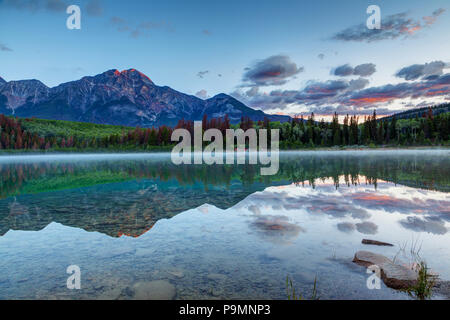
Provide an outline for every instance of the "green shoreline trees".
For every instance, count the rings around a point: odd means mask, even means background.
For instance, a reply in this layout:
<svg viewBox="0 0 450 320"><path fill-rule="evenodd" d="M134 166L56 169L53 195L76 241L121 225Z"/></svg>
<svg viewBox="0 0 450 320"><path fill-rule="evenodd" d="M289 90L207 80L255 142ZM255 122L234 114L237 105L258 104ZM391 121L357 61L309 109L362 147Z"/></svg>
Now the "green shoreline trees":
<svg viewBox="0 0 450 320"><path fill-rule="evenodd" d="M246 130L250 128L261 129L280 129L280 149L299 149L321 147L374 146L445 146L449 145L450 112L442 113L435 115L431 107L420 116L417 112L413 118L407 118L397 119L395 115L391 117L378 119L375 110L372 116L364 117L361 124L358 117L346 115L341 125L338 120L338 115L335 113L331 122L317 121L313 113L306 119L300 117L284 123L276 122L271 122L267 119L255 123L249 118L243 117L238 125L231 125L228 117L208 119L204 117L202 121L203 129L217 128L225 135L225 130L231 128L239 128ZM106 150L123 151L138 150L169 150L172 145L171 136L174 129L183 128L193 133L193 121L180 120L177 126L173 128L165 126L157 128L138 128L54 120L32 119L21 119L0 115L0 150L52 150L56 151L63 150L85 151Z"/></svg>

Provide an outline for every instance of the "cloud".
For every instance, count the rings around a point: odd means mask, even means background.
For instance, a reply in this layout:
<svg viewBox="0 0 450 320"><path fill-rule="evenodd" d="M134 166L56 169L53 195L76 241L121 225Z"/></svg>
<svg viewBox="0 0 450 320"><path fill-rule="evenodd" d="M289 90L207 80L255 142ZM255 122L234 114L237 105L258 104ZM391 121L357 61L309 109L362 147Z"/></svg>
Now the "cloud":
<svg viewBox="0 0 450 320"><path fill-rule="evenodd" d="M376 65L372 63L365 63L367 64L362 64L355 67L354 70L354 75L358 75L362 77L365 77L370 76L376 72Z"/></svg>
<svg viewBox="0 0 450 320"><path fill-rule="evenodd" d="M350 91L354 91L363 89L364 88L369 84L369 80L368 80L364 78L359 78L357 79L356 79L349 81L349 86L348 90Z"/></svg>
<svg viewBox="0 0 450 320"><path fill-rule="evenodd" d="M445 226L445 222L437 217L431 217L429 216L422 219L418 217L414 217L411 216L399 222L404 228L418 232L425 232L434 234L438 235L442 235L446 234L448 230Z"/></svg>
<svg viewBox="0 0 450 320"><path fill-rule="evenodd" d="M254 86L256 87L251 87L247 92L246 90L246 95L250 97L252 97L256 96L259 92L259 87Z"/></svg>
<svg viewBox="0 0 450 320"><path fill-rule="evenodd" d="M103 13L103 8L102 4L100 0L91 0L87 3L86 8L86 12L88 15L95 16L101 16Z"/></svg>
<svg viewBox="0 0 450 320"><path fill-rule="evenodd" d="M67 2L60 0L3 0L3 2L0 2L0 6L2 4L7 7L18 10L24 11L24 10L32 12L36 12L40 10L43 10L55 12L64 12L68 6Z"/></svg>
<svg viewBox="0 0 450 320"><path fill-rule="evenodd" d="M272 216L274 215L268 215L264 216L256 216L254 220L249 224L251 228L257 232L263 239L271 241L271 242L280 243L291 241L296 238L297 238L300 233L304 233L307 231L305 229L299 226L294 223L290 222L288 217L280 215Z"/></svg>
<svg viewBox="0 0 450 320"><path fill-rule="evenodd" d="M282 192L275 193L268 191L264 191L253 195L247 199L263 206L270 206L275 209L278 208L282 208L286 210L292 210L305 209L310 213L316 215L320 214L329 215L330 217L339 219L351 216L353 219L365 220L371 217L369 213L366 209L354 206L346 197L342 197L330 195L324 196L319 194L315 195L301 196L292 197L288 193ZM333 190L334 186L330 188Z"/></svg>
<svg viewBox="0 0 450 320"><path fill-rule="evenodd" d="M131 23L127 20L118 16L114 16L110 18L110 24L119 32L129 33L130 36L134 38L138 38L142 36L148 37L150 34L150 32L156 29L163 29L169 32L173 32L174 30L171 24L166 22L143 21L135 24Z"/></svg>
<svg viewBox="0 0 450 320"><path fill-rule="evenodd" d="M375 224L371 222L362 222L355 224L356 228L360 233L373 235L377 233L378 231L378 226Z"/></svg>
<svg viewBox="0 0 450 320"><path fill-rule="evenodd" d="M202 99L206 99L208 98L208 94L206 90L202 89L203 90L198 91L195 95L200 98Z"/></svg>
<svg viewBox="0 0 450 320"><path fill-rule="evenodd" d="M344 222L342 223L338 223L337 226L338 230L345 233L349 233L353 232L356 228L356 226L352 223L348 222Z"/></svg>
<svg viewBox="0 0 450 320"><path fill-rule="evenodd" d="M204 70L206 71L199 71L197 74L198 77L202 79L209 73L209 70Z"/></svg>
<svg viewBox="0 0 450 320"><path fill-rule="evenodd" d="M348 76L353 75L353 69L350 65L346 64L338 67L334 70L333 74L337 76Z"/></svg>
<svg viewBox="0 0 450 320"><path fill-rule="evenodd" d="M13 50L7 46L1 43L0 44L0 51L8 52L12 52Z"/></svg>
<svg viewBox="0 0 450 320"><path fill-rule="evenodd" d="M404 38L404 39L409 38L421 30L434 24L437 20L445 11L445 9L436 9L430 16L426 16L422 18L423 21L411 18L410 18L406 12L395 14L382 19L381 29L368 29L365 23L353 26L339 32L332 36L332 40L344 41L367 42L371 42L391 39Z"/></svg>
<svg viewBox="0 0 450 320"><path fill-rule="evenodd" d="M68 6L66 3L60 0L47 0L46 3L46 9L48 9L50 11L60 12L64 12Z"/></svg>
<svg viewBox="0 0 450 320"><path fill-rule="evenodd" d="M446 96L450 94L450 74L445 74L434 79L417 82L406 82L393 85L389 84L383 86L368 88L354 93L348 96L343 102L350 105L367 106L382 103L389 103L397 99L410 98L414 99L421 98L428 98L442 96Z"/></svg>
<svg viewBox="0 0 450 320"><path fill-rule="evenodd" d="M280 55L276 55L257 62L252 66L245 69L246 71L243 76L244 86L262 86L281 85L286 84L288 80L304 70L304 67L298 67L288 56Z"/></svg>
<svg viewBox="0 0 450 320"><path fill-rule="evenodd" d="M2 4L7 7L19 10L26 10L34 12L38 10L39 9L41 4L39 1L31 0L3 0L0 4Z"/></svg>
<svg viewBox="0 0 450 320"><path fill-rule="evenodd" d="M110 18L110 23L115 27L117 31L122 32L127 32L131 29L130 28L127 21L120 17L116 16Z"/></svg>
<svg viewBox="0 0 450 320"><path fill-rule="evenodd" d="M260 91L243 91L239 88L230 94L234 97L255 108L268 111L272 109L283 110L292 105L302 105L308 107L308 113L313 112L317 114L331 114L335 112L353 114L369 114L376 108L379 115L388 115L393 113L387 106L399 99L422 99L417 103L423 103L425 99L439 98L444 99L450 96L450 73L432 78L428 77L427 80L403 82L396 84L390 84L374 87L367 87L369 83L368 79L360 78L349 81L343 79L323 81L311 81L301 90L275 90L268 92Z"/></svg>
<svg viewBox="0 0 450 320"><path fill-rule="evenodd" d="M321 53L320 54L319 53L317 57L321 60L323 60L325 58L325 54Z"/></svg>
<svg viewBox="0 0 450 320"><path fill-rule="evenodd" d="M405 67L398 71L395 75L400 78L402 78L409 81L414 80L421 78L426 80L435 79L443 74L443 70L450 67L450 66L442 61L433 61L433 62L422 64L416 64L406 67Z"/></svg>
<svg viewBox="0 0 450 320"><path fill-rule="evenodd" d="M275 108L282 109L286 108L289 104L321 105L328 101L330 101L346 91L351 87L350 82L345 80L331 80L323 82L310 81L304 89L300 90L275 90L268 93L251 91L252 94L248 95L249 91L243 93L241 90L237 90L230 95L253 106L265 110ZM356 85L353 81L352 85Z"/></svg>
<svg viewBox="0 0 450 320"><path fill-rule="evenodd" d="M376 65L372 63L365 63L367 64L362 64L357 66L354 68L347 64L338 67L333 70L332 73L334 75L344 77L358 75L356 76L366 77L370 76L376 72Z"/></svg>
<svg viewBox="0 0 450 320"><path fill-rule="evenodd" d="M301 100L309 103L311 102L323 100L323 99L333 97L346 90L349 88L349 82L342 80L330 80L325 82L314 82L308 85L301 91L297 93L294 97L297 100Z"/></svg>
<svg viewBox="0 0 450 320"><path fill-rule="evenodd" d="M211 34L211 32L209 30L205 29L201 31L203 32L202 33L207 36L210 36Z"/></svg>
<svg viewBox="0 0 450 320"><path fill-rule="evenodd" d="M423 19L426 25L430 25L434 24L437 20L438 17L443 14L446 10L442 8L439 8L433 12L431 16L427 16L423 17Z"/></svg>

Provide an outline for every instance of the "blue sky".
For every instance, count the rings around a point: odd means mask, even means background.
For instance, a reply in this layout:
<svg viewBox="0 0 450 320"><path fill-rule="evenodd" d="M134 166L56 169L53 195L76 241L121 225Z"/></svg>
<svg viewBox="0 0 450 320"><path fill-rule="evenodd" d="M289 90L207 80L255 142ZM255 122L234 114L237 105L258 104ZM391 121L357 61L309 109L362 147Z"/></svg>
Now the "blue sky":
<svg viewBox="0 0 450 320"><path fill-rule="evenodd" d="M448 0L412 1L375 1L349 0L333 1L243 0L239 1L173 0L157 1L65 0L0 0L0 76L7 80L38 79L50 86L113 69L121 70L135 68L147 75L158 85L166 85L183 92L208 97L222 92L231 94L253 107L267 111L291 114L315 112L326 116L333 112L363 114L376 107L382 113L440 102L450 98L447 67L450 60L450 8ZM381 9L382 24L393 22L394 29L374 40L366 34L356 41L346 38L346 32L367 20L366 7L376 3ZM353 68L360 65L374 64L377 71L361 77L355 74L344 76L334 75L335 68L347 64ZM67 30L65 8L71 4L80 5L82 14L81 30ZM431 76L425 80L425 74L410 80L395 75L400 69L416 65L404 72L432 69ZM292 67L286 74L264 73L265 77L273 74L274 80L261 81L259 70L266 71L272 67L285 71ZM420 87L419 94L407 93L414 85ZM367 101L367 96L374 93L377 99ZM425 65L432 62L442 62L443 64Z"/></svg>

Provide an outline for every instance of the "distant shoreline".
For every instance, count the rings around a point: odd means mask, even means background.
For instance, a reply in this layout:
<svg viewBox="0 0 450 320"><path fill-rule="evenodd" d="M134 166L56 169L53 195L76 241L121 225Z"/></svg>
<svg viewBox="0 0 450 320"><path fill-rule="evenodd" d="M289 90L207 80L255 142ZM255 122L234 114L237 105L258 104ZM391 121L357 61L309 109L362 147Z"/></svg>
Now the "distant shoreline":
<svg viewBox="0 0 450 320"><path fill-rule="evenodd" d="M6 156L13 155L17 156L22 155L49 155L72 154L140 154L163 153L170 153L173 146L166 146L168 147L153 148L149 150L139 149L132 149L128 150L120 149L75 149L53 150L44 151L40 150L0 150L0 156ZM388 151L411 150L450 150L450 146L388 146L371 147L367 146L356 146L352 147L346 146L344 147L320 147L296 149L280 149L279 152L299 152L306 151L310 152L315 151L328 151L332 152L341 151Z"/></svg>

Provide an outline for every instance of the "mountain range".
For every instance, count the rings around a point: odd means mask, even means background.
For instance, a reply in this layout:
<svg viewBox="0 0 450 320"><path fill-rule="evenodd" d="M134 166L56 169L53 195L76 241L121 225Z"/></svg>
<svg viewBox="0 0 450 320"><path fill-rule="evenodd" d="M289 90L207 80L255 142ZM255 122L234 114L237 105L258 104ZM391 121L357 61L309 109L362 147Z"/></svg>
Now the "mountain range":
<svg viewBox="0 0 450 320"><path fill-rule="evenodd" d="M177 124L180 119L189 120L201 120L205 114L210 118L216 118L228 115L231 123L238 123L243 116L248 117L255 121L262 120L266 117L272 121L288 121L291 117L280 115L270 115L258 110L253 109L230 96L222 93L206 100L180 92L166 86L158 86L147 76L135 69L120 71L114 69L95 76L87 76L75 81L69 82L50 88L38 80L6 81L0 77L0 114L56 120L64 120L116 125L148 127L166 125L173 126Z"/></svg>

